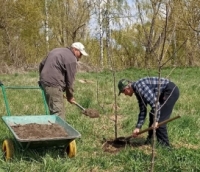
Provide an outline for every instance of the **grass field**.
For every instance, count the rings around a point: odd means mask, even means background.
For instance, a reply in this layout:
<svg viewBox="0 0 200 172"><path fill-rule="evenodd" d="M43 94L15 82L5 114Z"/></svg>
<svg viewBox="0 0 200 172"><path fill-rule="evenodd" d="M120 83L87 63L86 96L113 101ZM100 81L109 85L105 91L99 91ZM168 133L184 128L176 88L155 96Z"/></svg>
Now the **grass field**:
<svg viewBox="0 0 200 172"><path fill-rule="evenodd" d="M104 151L104 140L115 139L115 133L114 118L116 112L114 108L116 102L117 108L117 136L130 136L137 120L138 110L137 102L135 97L118 96L117 81L123 77L132 80L136 80L145 76L157 76L157 70L148 71L139 69L127 69L127 70L115 72L115 80L112 72L107 71L99 73L77 73L77 75L74 87L76 101L86 108L92 108L99 111L100 117L95 119L84 116L81 112L79 108L66 102L67 118L68 123L81 133L81 139L76 139L77 153L75 158L62 157L58 148L51 148L36 150L27 149L23 152L16 144L14 157L11 162L6 162L3 157L3 154L0 150L0 172L8 171L13 172L109 172L144 172L148 171L151 165L151 147L144 145L132 147L128 146L123 147L118 151L111 153ZM174 148L171 152L160 147L156 147L155 167L154 172L200 172L200 103L199 97L200 89L200 68L178 68L174 70L168 68L162 70L162 77L167 77L176 83L180 90L180 97L175 107L171 117L181 114L181 118L168 123L168 129L170 141ZM11 115L36 115L45 114L45 111L40 90L24 89L10 90L6 91ZM31 72L27 74L1 75L0 79L5 86L33 86L37 87L38 73ZM0 120L0 146L2 146L3 141L8 138L14 139L12 134L2 120ZM2 93L0 91L0 115L3 116L7 115ZM133 140L134 143L146 137L146 132L138 138ZM145 123L143 129L147 128L148 118Z"/></svg>

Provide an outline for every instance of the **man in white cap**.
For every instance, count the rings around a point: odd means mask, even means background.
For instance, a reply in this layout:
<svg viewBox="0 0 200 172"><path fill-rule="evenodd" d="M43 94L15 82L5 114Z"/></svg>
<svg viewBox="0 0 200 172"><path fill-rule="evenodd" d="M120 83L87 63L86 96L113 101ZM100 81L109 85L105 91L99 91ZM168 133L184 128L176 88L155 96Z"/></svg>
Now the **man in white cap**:
<svg viewBox="0 0 200 172"><path fill-rule="evenodd" d="M88 56L88 55L85 50L85 48L83 44L79 42L74 42L70 47L64 48L56 48L50 51L45 59L40 63L39 68L39 73L40 77L39 80L39 84L42 88L44 90L46 101L51 115L52 114L56 114L58 115L65 120L65 112L64 103L63 92L66 92L67 101L72 104L75 100L73 94L73 83L75 79L75 75L77 71L77 62L82 56Z"/></svg>

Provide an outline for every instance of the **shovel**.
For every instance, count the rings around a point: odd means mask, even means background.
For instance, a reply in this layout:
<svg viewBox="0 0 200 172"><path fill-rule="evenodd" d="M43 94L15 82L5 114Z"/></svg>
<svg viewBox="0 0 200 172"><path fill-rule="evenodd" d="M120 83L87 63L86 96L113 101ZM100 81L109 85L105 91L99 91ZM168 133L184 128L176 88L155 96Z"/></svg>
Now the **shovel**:
<svg viewBox="0 0 200 172"><path fill-rule="evenodd" d="M78 107L84 112L81 112L85 115L90 117L91 118L98 118L99 116L99 115L98 111L97 111L93 109L86 109L80 105L80 104L75 101L73 101L73 105L74 104ZM63 95L64 98L67 98L65 97L67 96Z"/></svg>
<svg viewBox="0 0 200 172"><path fill-rule="evenodd" d="M115 143L123 143L121 144L125 143L123 144L129 143L129 140L134 136L130 135L132 136L124 137L119 137L114 140ZM178 116L176 116L172 118L165 120L159 123L158 122L158 127L167 123L181 117L179 114ZM150 131L148 130L153 130L154 127L149 127L149 128L142 130L136 134L138 135L143 134L145 132Z"/></svg>
<svg viewBox="0 0 200 172"><path fill-rule="evenodd" d="M90 117L91 118L98 118L99 116L99 114L96 110L92 109L86 109L76 102L74 101L73 103L83 111L82 113L85 115Z"/></svg>
<svg viewBox="0 0 200 172"><path fill-rule="evenodd" d="M76 102L74 100L74 104L81 109L81 110L86 111L86 109Z"/></svg>

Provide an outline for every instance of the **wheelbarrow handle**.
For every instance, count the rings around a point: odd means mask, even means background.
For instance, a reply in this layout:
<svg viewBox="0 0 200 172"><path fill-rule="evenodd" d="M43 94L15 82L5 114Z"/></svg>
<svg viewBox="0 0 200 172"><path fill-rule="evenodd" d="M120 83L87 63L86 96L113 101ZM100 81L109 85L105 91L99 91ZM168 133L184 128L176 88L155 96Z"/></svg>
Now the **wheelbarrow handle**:
<svg viewBox="0 0 200 172"><path fill-rule="evenodd" d="M179 114L178 116L176 116L172 118L170 118L159 123L158 122L158 127L167 123L181 117ZM153 130L154 127L149 127L149 128L142 130L140 132L139 131L137 135L139 135L150 130ZM134 136L129 136L125 139L129 139L133 137Z"/></svg>

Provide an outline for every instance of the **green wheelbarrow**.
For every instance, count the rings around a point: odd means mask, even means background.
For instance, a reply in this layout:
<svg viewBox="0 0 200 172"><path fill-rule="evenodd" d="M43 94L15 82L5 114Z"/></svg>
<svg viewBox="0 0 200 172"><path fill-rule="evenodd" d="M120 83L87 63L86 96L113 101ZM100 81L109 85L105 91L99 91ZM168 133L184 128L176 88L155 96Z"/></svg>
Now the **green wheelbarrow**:
<svg viewBox="0 0 200 172"><path fill-rule="evenodd" d="M33 115L35 116L3 116L2 118L5 123L13 135L18 144L22 150L25 150L29 148L35 148L48 147L59 146L57 147L63 146L64 150L70 158L74 157L76 154L76 144L75 139L81 137L80 133L77 131L71 126L66 122L56 115L37 115L39 116ZM57 124L62 127L63 127L67 134L67 136L65 137L55 137L57 136L50 138L23 138L17 135L13 128L15 126L22 126L27 124L42 124L40 125L46 124L48 125ZM7 139L3 141L2 149L4 153L6 161L12 158L14 154L14 145L11 139Z"/></svg>
<svg viewBox="0 0 200 172"><path fill-rule="evenodd" d="M18 144L14 144L13 140L11 139L6 139L3 141L2 148L3 154L6 161L12 159L14 155L14 145L20 146L19 147L23 150L27 150L28 148L33 149L51 147L62 147L64 152L68 155L69 158L75 157L77 151L75 139L81 137L81 134L76 130L69 124L57 115L56 114L52 115L48 115L48 109L44 96L43 90L41 89L45 107L46 113L45 115L34 115L26 116L22 115L18 116L11 116L9 106L6 95L6 89L40 89L40 87L5 87L0 81L0 86L2 89L4 100L6 107L7 112L7 116L2 116L3 121L11 132L14 137L14 141ZM28 138L30 137L25 138L15 132L14 127L19 126L23 126L28 125L30 124L45 125L51 125L55 124L62 128L67 134L64 136L42 137L44 138L39 137L37 138L38 137ZM24 134L29 135L29 132ZM45 131L40 131L43 132Z"/></svg>

